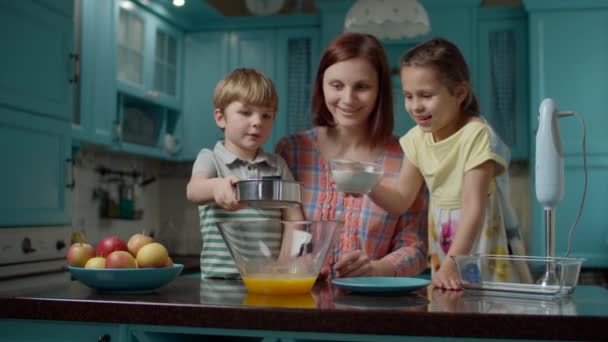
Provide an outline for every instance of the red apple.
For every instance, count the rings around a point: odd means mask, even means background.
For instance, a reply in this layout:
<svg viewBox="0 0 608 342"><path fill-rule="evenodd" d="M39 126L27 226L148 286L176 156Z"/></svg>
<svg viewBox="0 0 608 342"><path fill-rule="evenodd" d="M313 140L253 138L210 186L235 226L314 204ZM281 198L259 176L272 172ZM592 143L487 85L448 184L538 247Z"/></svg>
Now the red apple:
<svg viewBox="0 0 608 342"><path fill-rule="evenodd" d="M155 242L147 244L140 248L138 252L136 257L139 268L154 268L165 267L168 261L169 256L166 248L160 243Z"/></svg>
<svg viewBox="0 0 608 342"><path fill-rule="evenodd" d="M95 256L95 249L90 244L86 243L73 243L69 248L67 252L67 261L70 266L79 267L84 267L87 261Z"/></svg>
<svg viewBox="0 0 608 342"><path fill-rule="evenodd" d="M129 252L125 251L115 251L111 253L106 257L105 269L132 268L137 268L137 264L135 259Z"/></svg>
<svg viewBox="0 0 608 342"><path fill-rule="evenodd" d="M147 244L151 243L155 241L152 237L142 234L139 233L132 236L131 237L128 241L127 245L128 247L128 251L135 257L140 248Z"/></svg>
<svg viewBox="0 0 608 342"><path fill-rule="evenodd" d="M84 268L91 269L104 269L105 267L106 262L105 258L101 257L93 257L87 261L84 267Z"/></svg>
<svg viewBox="0 0 608 342"><path fill-rule="evenodd" d="M98 243L97 248L97 256L106 257L110 254L115 251L128 251L127 244L121 239L112 235L111 237L105 237Z"/></svg>

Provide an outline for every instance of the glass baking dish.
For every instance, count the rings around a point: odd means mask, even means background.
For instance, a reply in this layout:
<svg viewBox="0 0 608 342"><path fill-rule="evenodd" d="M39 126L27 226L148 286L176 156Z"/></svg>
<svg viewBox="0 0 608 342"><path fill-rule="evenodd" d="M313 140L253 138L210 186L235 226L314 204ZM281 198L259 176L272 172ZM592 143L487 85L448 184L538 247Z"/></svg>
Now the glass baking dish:
<svg viewBox="0 0 608 342"><path fill-rule="evenodd" d="M567 257L548 257L478 254L452 257L456 263L462 287L465 291L486 293L494 295L513 295L553 297L565 296L573 293L577 284L582 262L586 259Z"/></svg>

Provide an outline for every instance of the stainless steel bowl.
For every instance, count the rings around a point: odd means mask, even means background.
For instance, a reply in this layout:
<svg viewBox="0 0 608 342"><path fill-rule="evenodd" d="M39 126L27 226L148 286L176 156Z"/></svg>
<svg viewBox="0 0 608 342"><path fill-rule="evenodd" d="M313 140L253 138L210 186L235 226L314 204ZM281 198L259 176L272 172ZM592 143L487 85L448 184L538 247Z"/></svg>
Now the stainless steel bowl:
<svg viewBox="0 0 608 342"><path fill-rule="evenodd" d="M247 203L251 206L265 208L279 208L296 207L300 205L302 201L302 186L300 182L277 179L249 179L236 182L236 196L239 201Z"/></svg>

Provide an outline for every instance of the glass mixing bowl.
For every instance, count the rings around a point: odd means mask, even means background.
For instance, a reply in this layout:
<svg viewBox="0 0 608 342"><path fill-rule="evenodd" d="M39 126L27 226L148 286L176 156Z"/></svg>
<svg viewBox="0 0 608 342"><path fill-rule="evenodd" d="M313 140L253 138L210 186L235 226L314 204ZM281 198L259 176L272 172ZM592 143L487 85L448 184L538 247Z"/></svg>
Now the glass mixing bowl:
<svg viewBox="0 0 608 342"><path fill-rule="evenodd" d="M383 166L378 164L361 162L350 160L335 159L330 161L330 169L332 177L338 190L342 192L349 193L366 194L370 192L374 186L378 183L384 172Z"/></svg>
<svg viewBox="0 0 608 342"><path fill-rule="evenodd" d="M313 286L320 271L324 264L328 254L342 227L342 221L301 221L255 220L241 220L219 221L217 226L231 254L243 280L249 292L261 294L277 294L288 295L309 293Z"/></svg>

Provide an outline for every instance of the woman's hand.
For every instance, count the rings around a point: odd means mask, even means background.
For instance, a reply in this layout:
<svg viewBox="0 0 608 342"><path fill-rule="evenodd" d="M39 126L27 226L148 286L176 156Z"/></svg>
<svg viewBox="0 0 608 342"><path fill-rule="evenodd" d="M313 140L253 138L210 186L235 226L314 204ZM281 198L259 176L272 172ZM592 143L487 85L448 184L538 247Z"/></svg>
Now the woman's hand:
<svg viewBox="0 0 608 342"><path fill-rule="evenodd" d="M334 270L336 273L336 277L353 277L376 276L394 276L395 271L393 266L390 262L379 260L372 261L362 250L356 250L344 254L334 265Z"/></svg>
<svg viewBox="0 0 608 342"><path fill-rule="evenodd" d="M246 205L237 201L236 196L234 189L234 185L241 179L235 176L228 176L221 179L216 185L213 192L214 198L215 203L226 210L231 211L235 211L243 208Z"/></svg>
<svg viewBox="0 0 608 342"><path fill-rule="evenodd" d="M440 267L438 271L433 274L432 281L433 286L437 288L441 288L451 290L461 290L460 282L455 262L447 255Z"/></svg>

